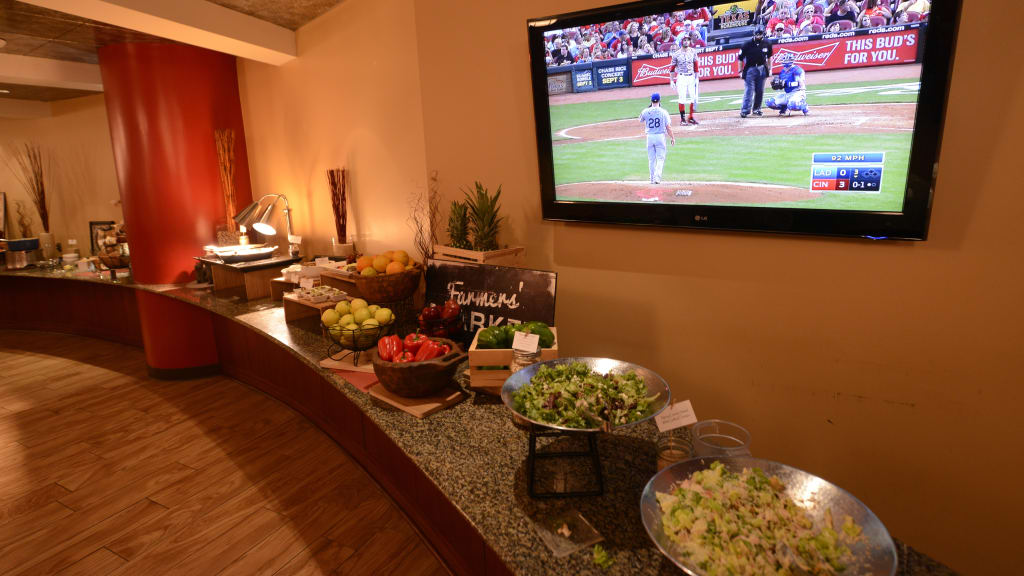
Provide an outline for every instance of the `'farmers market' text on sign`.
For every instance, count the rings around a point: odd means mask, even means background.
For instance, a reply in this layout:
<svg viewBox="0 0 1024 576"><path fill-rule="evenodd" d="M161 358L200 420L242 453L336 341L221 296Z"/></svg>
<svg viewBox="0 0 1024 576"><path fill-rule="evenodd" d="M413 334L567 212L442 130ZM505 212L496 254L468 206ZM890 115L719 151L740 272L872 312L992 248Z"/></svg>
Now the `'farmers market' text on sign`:
<svg viewBox="0 0 1024 576"><path fill-rule="evenodd" d="M466 312L467 331L472 332L491 325L516 324L531 321L538 321L554 326L554 312L557 274L555 272L434 260L427 260L426 302L441 305L449 299L455 299Z"/></svg>

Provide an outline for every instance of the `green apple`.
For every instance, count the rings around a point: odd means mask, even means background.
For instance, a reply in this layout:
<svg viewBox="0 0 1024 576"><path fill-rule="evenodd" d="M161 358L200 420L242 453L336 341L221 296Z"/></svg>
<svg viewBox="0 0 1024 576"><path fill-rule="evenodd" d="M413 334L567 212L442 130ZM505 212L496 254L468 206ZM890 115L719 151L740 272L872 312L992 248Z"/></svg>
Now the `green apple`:
<svg viewBox="0 0 1024 576"><path fill-rule="evenodd" d="M321 319L323 324L329 327L337 324L341 316L335 309L329 309L322 313Z"/></svg>
<svg viewBox="0 0 1024 576"><path fill-rule="evenodd" d="M369 266L364 268L360 274L365 277L372 277L378 275L377 271L373 266Z"/></svg>
<svg viewBox="0 0 1024 576"><path fill-rule="evenodd" d="M344 316L351 313L350 302L343 300L336 303L335 310L340 316Z"/></svg>
<svg viewBox="0 0 1024 576"><path fill-rule="evenodd" d="M344 326L344 331L347 332L354 332L359 330L359 325L353 322L348 324Z"/></svg>
<svg viewBox="0 0 1024 576"><path fill-rule="evenodd" d="M371 305L367 307L372 316L373 315L381 308L379 305Z"/></svg>
<svg viewBox="0 0 1024 576"><path fill-rule="evenodd" d="M394 319L393 314L391 310L387 308L381 308L375 312L374 317L381 325L387 325L391 323Z"/></svg>
<svg viewBox="0 0 1024 576"><path fill-rule="evenodd" d="M352 324L356 324L355 319L353 314L350 313L340 317L338 321L338 325L345 327Z"/></svg>
<svg viewBox="0 0 1024 576"><path fill-rule="evenodd" d="M363 308L367 308L368 306L367 301L361 298L355 298L350 303L350 309L353 313L357 310Z"/></svg>
<svg viewBox="0 0 1024 576"><path fill-rule="evenodd" d="M363 329L372 328L380 327L380 323L374 318L369 318L362 322L361 326Z"/></svg>
<svg viewBox="0 0 1024 576"><path fill-rule="evenodd" d="M357 324L361 324L367 320L372 316L367 308L361 308L356 310L353 314L355 323Z"/></svg>

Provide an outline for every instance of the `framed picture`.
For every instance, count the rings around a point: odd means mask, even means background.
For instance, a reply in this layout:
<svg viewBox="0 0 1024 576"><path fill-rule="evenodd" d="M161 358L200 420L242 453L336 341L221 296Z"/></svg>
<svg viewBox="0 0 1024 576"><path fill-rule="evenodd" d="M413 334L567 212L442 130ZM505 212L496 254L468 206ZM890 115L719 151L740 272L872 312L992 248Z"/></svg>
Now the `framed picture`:
<svg viewBox="0 0 1024 576"><path fill-rule="evenodd" d="M97 231L104 227L117 225L114 221L90 221L89 224L90 244L91 254L95 255L99 253L99 247L97 243Z"/></svg>

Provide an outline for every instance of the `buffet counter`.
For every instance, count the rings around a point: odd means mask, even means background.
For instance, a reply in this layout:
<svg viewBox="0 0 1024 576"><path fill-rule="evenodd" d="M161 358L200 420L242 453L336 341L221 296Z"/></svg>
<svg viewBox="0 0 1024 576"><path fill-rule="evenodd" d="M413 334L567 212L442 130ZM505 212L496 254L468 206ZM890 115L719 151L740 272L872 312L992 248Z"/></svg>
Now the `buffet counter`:
<svg viewBox="0 0 1024 576"><path fill-rule="evenodd" d="M134 290L144 290L189 303L211 313L222 372L278 398L317 424L368 471L408 515L455 574L680 574L650 541L640 520L639 501L643 486L656 471L655 428L651 421L598 438L605 483L603 496L543 501L531 499L526 492L527 434L514 426L500 399L473 394L463 403L421 420L377 402L319 364L326 354L326 343L320 334L285 323L281 304L267 299L246 302L180 286L155 286L72 276L61 272L27 271L0 272L1 327L77 333L141 346L141 338L134 306ZM601 535L615 563L605 571L594 565L589 547L562 558L555 558L536 532L535 521L544 522L570 511L578 511ZM950 574L948 570L898 541L899 574ZM548 471L570 483L577 480L576 469Z"/></svg>

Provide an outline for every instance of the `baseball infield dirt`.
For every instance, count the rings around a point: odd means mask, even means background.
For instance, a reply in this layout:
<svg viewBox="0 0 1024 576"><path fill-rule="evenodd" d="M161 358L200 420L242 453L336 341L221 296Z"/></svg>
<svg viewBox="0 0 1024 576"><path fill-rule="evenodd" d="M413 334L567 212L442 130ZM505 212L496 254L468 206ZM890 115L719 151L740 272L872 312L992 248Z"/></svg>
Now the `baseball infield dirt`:
<svg viewBox="0 0 1024 576"><path fill-rule="evenodd" d="M804 189L778 185L725 182L663 182L658 185L642 182L619 181L615 182L584 182L556 186L556 199L583 199L613 202L647 202L693 204L760 204L814 199L822 196Z"/></svg>
<svg viewBox="0 0 1024 576"><path fill-rule="evenodd" d="M892 103L888 104L861 104L811 107L811 114L807 116L798 113L780 118L774 110L766 109L763 117L740 118L737 111L731 110L698 114L701 124L694 126L674 126L676 139L691 136L745 136L798 134L877 133L891 131L912 131L916 103ZM643 138L641 125L636 119L626 119L572 127L558 133L563 139L553 141L554 145L603 140L638 139ZM678 119L673 114L674 122Z"/></svg>

